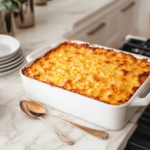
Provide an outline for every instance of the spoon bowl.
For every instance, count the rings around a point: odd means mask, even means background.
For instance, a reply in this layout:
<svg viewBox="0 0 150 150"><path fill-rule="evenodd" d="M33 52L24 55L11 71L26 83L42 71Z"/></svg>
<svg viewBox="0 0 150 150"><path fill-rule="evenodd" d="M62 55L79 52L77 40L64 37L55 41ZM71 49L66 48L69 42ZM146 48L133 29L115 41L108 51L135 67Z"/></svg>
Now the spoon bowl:
<svg viewBox="0 0 150 150"><path fill-rule="evenodd" d="M41 119L38 117L43 117L43 114L40 114L34 113L30 111L29 110L27 107L26 102L27 101L23 100L21 101L20 102L20 107L23 114L28 117L34 119Z"/></svg>

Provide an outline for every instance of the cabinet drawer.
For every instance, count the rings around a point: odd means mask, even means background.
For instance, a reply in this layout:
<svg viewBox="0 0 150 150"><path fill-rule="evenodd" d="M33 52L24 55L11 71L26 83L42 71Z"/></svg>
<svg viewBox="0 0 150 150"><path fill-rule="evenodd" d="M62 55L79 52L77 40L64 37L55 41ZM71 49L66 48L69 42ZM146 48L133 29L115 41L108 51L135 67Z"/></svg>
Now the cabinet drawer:
<svg viewBox="0 0 150 150"><path fill-rule="evenodd" d="M77 33L68 37L71 39L76 39L89 42L92 43L103 45L105 45L107 37L109 36L107 36L108 34L107 35L108 29L108 25L107 18L102 18L98 20L97 20L86 26Z"/></svg>

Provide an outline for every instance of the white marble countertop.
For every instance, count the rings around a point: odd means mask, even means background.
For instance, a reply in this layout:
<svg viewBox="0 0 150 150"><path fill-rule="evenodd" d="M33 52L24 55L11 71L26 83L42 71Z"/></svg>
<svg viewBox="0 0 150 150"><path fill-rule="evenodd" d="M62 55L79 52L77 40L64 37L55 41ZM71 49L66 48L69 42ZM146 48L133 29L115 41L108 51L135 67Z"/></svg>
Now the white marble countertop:
<svg viewBox="0 0 150 150"><path fill-rule="evenodd" d="M67 124L48 116L44 116L44 119L48 121L52 126L61 131L76 141L76 142L73 146L69 146L60 141L52 132L48 127L39 120L33 120L24 116L21 112L19 106L20 100L27 99L26 95L25 95L22 82L19 73L19 69L14 72L4 77L0 77L0 150L56 150L92 150L116 150L116 149L120 150L124 148L127 141L130 136L136 127L136 123L139 117L144 109L144 107L139 108L138 110L123 129L118 131L110 131L101 127L85 121L55 109L48 106L45 106L49 112L59 116L84 125L87 126L102 130L106 130L110 135L107 140L100 140L77 128ZM47 6L35 6L35 26L30 28L24 29L15 29L15 37L21 42L21 46L26 56L37 49L46 44L51 43L56 43L64 40L63 35L68 32L72 30L73 24L90 14L101 8L106 6L109 4L115 2L112 0L96 0L92 1L84 0L55 0L48 2Z"/></svg>

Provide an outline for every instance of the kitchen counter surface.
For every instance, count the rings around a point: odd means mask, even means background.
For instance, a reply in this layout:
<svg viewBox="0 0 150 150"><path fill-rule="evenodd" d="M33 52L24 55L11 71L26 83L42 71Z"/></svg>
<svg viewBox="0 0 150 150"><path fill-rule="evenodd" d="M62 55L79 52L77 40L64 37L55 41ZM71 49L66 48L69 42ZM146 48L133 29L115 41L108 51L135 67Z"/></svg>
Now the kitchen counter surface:
<svg viewBox="0 0 150 150"><path fill-rule="evenodd" d="M109 134L109 138L106 140L102 140L98 139L87 133L77 128L67 124L48 116L44 116L45 120L54 127L67 135L71 138L77 142L72 146L69 146L60 141L52 132L48 127L39 120L33 120L24 116L21 112L19 106L20 99L21 100L29 99L25 95L22 82L19 73L19 69L14 72L4 77L0 77L0 150L50 150L81 150L116 150L116 149L120 150L124 148L128 139L136 127L136 123L139 117L143 113L144 107L139 108L135 114L126 125L122 130L116 131L112 131L105 129L101 127L85 121L45 105L45 106L49 112L69 120L94 128L101 130L106 130ZM107 8L111 4L116 3L120 0L95 0L91 1L85 0L54 0L49 2L46 6L35 6L35 26L25 29L15 29L15 37L21 42L21 46L26 56L40 47L50 43L56 43L65 40L64 35L69 32L73 30L75 24L95 12L102 8Z"/></svg>

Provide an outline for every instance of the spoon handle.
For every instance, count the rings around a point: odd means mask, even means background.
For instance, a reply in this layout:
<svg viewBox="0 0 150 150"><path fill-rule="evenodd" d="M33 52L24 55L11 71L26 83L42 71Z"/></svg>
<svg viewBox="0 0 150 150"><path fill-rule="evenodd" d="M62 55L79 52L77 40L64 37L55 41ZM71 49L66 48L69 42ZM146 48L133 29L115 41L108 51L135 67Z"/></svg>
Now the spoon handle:
<svg viewBox="0 0 150 150"><path fill-rule="evenodd" d="M52 128L42 117L38 117L53 131L61 140L69 145L73 145L75 142L71 139L67 137L61 133Z"/></svg>
<svg viewBox="0 0 150 150"><path fill-rule="evenodd" d="M80 125L72 122L59 117L51 114L49 113L44 113L46 114L54 117L67 123L69 123L87 132L100 139L107 139L108 137L108 133L104 131L94 129Z"/></svg>

